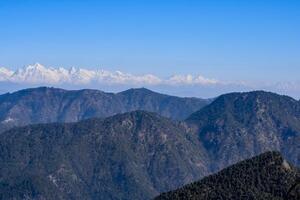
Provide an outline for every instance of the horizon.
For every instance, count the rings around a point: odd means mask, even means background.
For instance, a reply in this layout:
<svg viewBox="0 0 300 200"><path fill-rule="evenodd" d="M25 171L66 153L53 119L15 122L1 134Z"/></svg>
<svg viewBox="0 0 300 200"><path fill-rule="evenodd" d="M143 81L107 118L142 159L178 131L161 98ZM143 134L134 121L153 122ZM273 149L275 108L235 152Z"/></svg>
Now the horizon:
<svg viewBox="0 0 300 200"><path fill-rule="evenodd" d="M107 2L91 0L85 1L78 1L65 0L61 1L14 0L14 1L0 1L0 21L2 44L0 48L0 67L4 67L0 73L0 92L12 90L17 87L16 83L22 84L26 87L30 87L30 79L34 79L28 75L26 81L19 77L10 77L14 72L40 61L47 69L51 67L68 69L72 67L84 69L92 73L101 69L110 74L108 80L99 74L94 77L82 77L94 83L78 84L79 80L72 77L67 84L75 88L91 87L103 90L109 89L113 91L131 87L145 87L182 96L212 97L223 93L256 90L265 90L290 96L300 99L300 60L298 54L300 50L300 28L299 1L292 0L282 1L261 1L255 0L249 1L221 0L203 1L168 1L164 2L156 1L125 1L115 0ZM44 72L39 78L35 73L36 84L50 86L66 87L61 75L52 71L57 76L43 81ZM61 81L53 83L52 79Z"/></svg>
<svg viewBox="0 0 300 200"><path fill-rule="evenodd" d="M300 97L300 85L295 82L266 82L226 81L205 77L201 74L174 74L167 76L159 76L151 73L145 74L139 74L129 73L122 71L112 71L101 68L93 68L95 69L70 67L66 68L62 66L58 67L49 66L45 66L39 63L36 63L32 65L24 66L14 70L6 67L0 67L0 93L11 92L27 88L44 86L61 88L66 89L94 89L112 92L119 92L131 88L148 88L152 90L171 95L185 97L212 98L223 94L235 92L245 92L261 90L289 96L299 100Z"/></svg>

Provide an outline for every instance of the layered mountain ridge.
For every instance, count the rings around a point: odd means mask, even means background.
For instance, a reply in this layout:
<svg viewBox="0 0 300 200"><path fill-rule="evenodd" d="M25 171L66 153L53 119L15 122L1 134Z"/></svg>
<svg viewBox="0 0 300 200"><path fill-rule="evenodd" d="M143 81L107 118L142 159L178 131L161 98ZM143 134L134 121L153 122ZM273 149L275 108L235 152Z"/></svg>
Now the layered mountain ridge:
<svg viewBox="0 0 300 200"><path fill-rule="evenodd" d="M178 120L183 119L206 105L211 101L195 98L183 98L161 94L144 88L132 89L118 93L107 93L97 90L92 90L88 89L71 91L55 88L40 87L40 88L25 89L17 92L0 95L0 128L4 130L11 127L37 123L66 122L74 122L95 117L106 117L121 113L137 110L144 110L152 112L156 112L164 116Z"/></svg>
<svg viewBox="0 0 300 200"><path fill-rule="evenodd" d="M175 116L185 116L203 101L192 98L179 98L155 93L146 89L133 89L115 94L92 90L71 91L49 88L36 88L0 96L0 114L7 114L1 120L8 124L17 117L26 120L24 124L16 124L16 126L34 122L57 122L61 123L39 124L13 128L0 134L0 187L1 199L13 198L18 199L91 199L152 199L160 193L175 189L223 169L228 166L266 151L279 151L287 161L296 166L300 166L300 113L299 102L289 97L261 91L225 94L217 98L211 103L193 113L183 121L174 121ZM120 114L116 113L139 109L143 110ZM276 160L280 160L275 152ZM86 120L75 122L82 119Z"/></svg>

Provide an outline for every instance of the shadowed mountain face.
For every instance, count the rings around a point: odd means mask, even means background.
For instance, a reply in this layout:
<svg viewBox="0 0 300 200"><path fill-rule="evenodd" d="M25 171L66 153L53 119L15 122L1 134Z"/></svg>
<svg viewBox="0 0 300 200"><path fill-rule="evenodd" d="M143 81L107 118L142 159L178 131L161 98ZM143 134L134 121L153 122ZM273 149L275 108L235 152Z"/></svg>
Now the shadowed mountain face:
<svg viewBox="0 0 300 200"><path fill-rule="evenodd" d="M212 159L213 164L211 167L212 171L217 171L227 166L260 153L270 150L276 150L282 152L285 157L294 164L300 167L300 103L292 98L271 93L258 91L259 92L239 93L234 93L220 96L214 102L197 112L191 115L186 121L192 128Z"/></svg>
<svg viewBox="0 0 300 200"><path fill-rule="evenodd" d="M209 161L198 140L186 132L184 127L156 114L142 111L135 112L118 115L104 119L92 119L76 123L66 124L55 124L35 125L19 128L15 128L1 134L0 139L0 199L122 199L150 199L162 192L171 190L198 179L208 173L206 166Z"/></svg>
<svg viewBox="0 0 300 200"><path fill-rule="evenodd" d="M205 100L194 98L182 98L160 94L143 88L139 89L132 89L116 94L103 92L96 90L87 90L69 91L60 89L41 87L43 88L28 89L9 94L0 95L0 128L4 130L14 126L18 126L37 123L66 122L73 122L94 117L106 117L121 113L137 110L144 110L161 114L163 116L178 120L186 118L192 113L198 110L209 103L209 100Z"/></svg>
<svg viewBox="0 0 300 200"><path fill-rule="evenodd" d="M243 161L227 168L214 175L209 176L198 182L195 182L184 187L161 195L154 200L181 200L200 199L206 200L221 199L225 200L238 199L275 200L296 200L300 198L300 191L295 186L300 175L300 171L283 159L279 152L267 152L251 159Z"/></svg>

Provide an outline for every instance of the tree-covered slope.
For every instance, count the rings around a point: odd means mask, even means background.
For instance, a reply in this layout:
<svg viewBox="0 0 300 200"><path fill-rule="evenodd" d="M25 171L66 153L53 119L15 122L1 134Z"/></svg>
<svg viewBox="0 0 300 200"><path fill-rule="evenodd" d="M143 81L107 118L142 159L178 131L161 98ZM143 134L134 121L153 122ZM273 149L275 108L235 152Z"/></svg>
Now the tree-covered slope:
<svg viewBox="0 0 300 200"><path fill-rule="evenodd" d="M177 188L183 185L196 180L208 173L206 166L209 160L197 139L190 134L186 133L184 127L156 114L142 111L129 112L104 119L92 119L76 123L66 124L56 124L34 125L21 128L14 128L0 135L0 199L122 199L150 199L162 192Z"/></svg>
<svg viewBox="0 0 300 200"><path fill-rule="evenodd" d="M251 199L260 200L296 200L300 198L300 192L299 188L293 186L297 184L300 177L300 171L287 162L278 152L268 152L258 156L238 163L223 170L216 174L206 177L200 181L189 184L177 190L161 194L154 200L190 200L194 199L209 200L214 200L221 199L225 200L240 199L247 200Z"/></svg>
<svg viewBox="0 0 300 200"><path fill-rule="evenodd" d="M261 91L241 93L233 93L220 96L214 102L195 113L190 116L186 121L190 125L209 154L212 160L213 165L211 167L213 171L217 171L227 166L242 160L269 150L275 150L280 151L288 160L300 167L300 102L289 97Z"/></svg>

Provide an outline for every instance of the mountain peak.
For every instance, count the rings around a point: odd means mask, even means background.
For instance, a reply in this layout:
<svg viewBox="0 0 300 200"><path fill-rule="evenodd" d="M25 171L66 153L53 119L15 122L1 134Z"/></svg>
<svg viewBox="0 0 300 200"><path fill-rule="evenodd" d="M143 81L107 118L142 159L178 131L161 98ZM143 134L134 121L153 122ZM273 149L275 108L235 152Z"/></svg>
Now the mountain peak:
<svg viewBox="0 0 300 200"><path fill-rule="evenodd" d="M213 167L215 171L249 157L268 150L280 150L286 157L291 158L291 162L298 166L300 162L299 157L295 156L300 151L294 145L299 144L300 120L300 106L299 102L289 97L268 92L259 91L244 93L234 93L222 95L210 104L191 115L186 121L195 131L203 144L208 151L213 154L216 161L222 160L222 162L216 162L217 164Z"/></svg>
<svg viewBox="0 0 300 200"><path fill-rule="evenodd" d="M4 67L0 67L0 81L6 81L12 76L14 72L13 71L8 69Z"/></svg>
<svg viewBox="0 0 300 200"><path fill-rule="evenodd" d="M141 94L154 93L158 94L158 93L144 87L140 87L142 88L133 88L126 90L122 92L119 93L122 94L128 94L137 93Z"/></svg>
<svg viewBox="0 0 300 200"><path fill-rule="evenodd" d="M230 113L229 112L238 114L238 112L248 112L253 111L251 112L262 111L266 111L267 108L277 110L280 106L284 110L288 112L293 112L293 109L287 110L292 104L295 104L295 108L300 110L300 106L295 99L291 97L270 92L259 90L261 91L242 92L238 92L225 94L218 97L208 106L192 114L186 121L191 121L196 120L202 118L200 117L201 113L209 112L213 112L219 115L226 113Z"/></svg>
<svg viewBox="0 0 300 200"><path fill-rule="evenodd" d="M45 67L45 66L37 62L31 65L29 65L25 68L31 68L40 69L44 69Z"/></svg>
<svg viewBox="0 0 300 200"><path fill-rule="evenodd" d="M43 65L39 63L35 63L27 66L24 66L23 69L22 69L18 71L23 71L23 73L47 73L47 71L48 69Z"/></svg>

